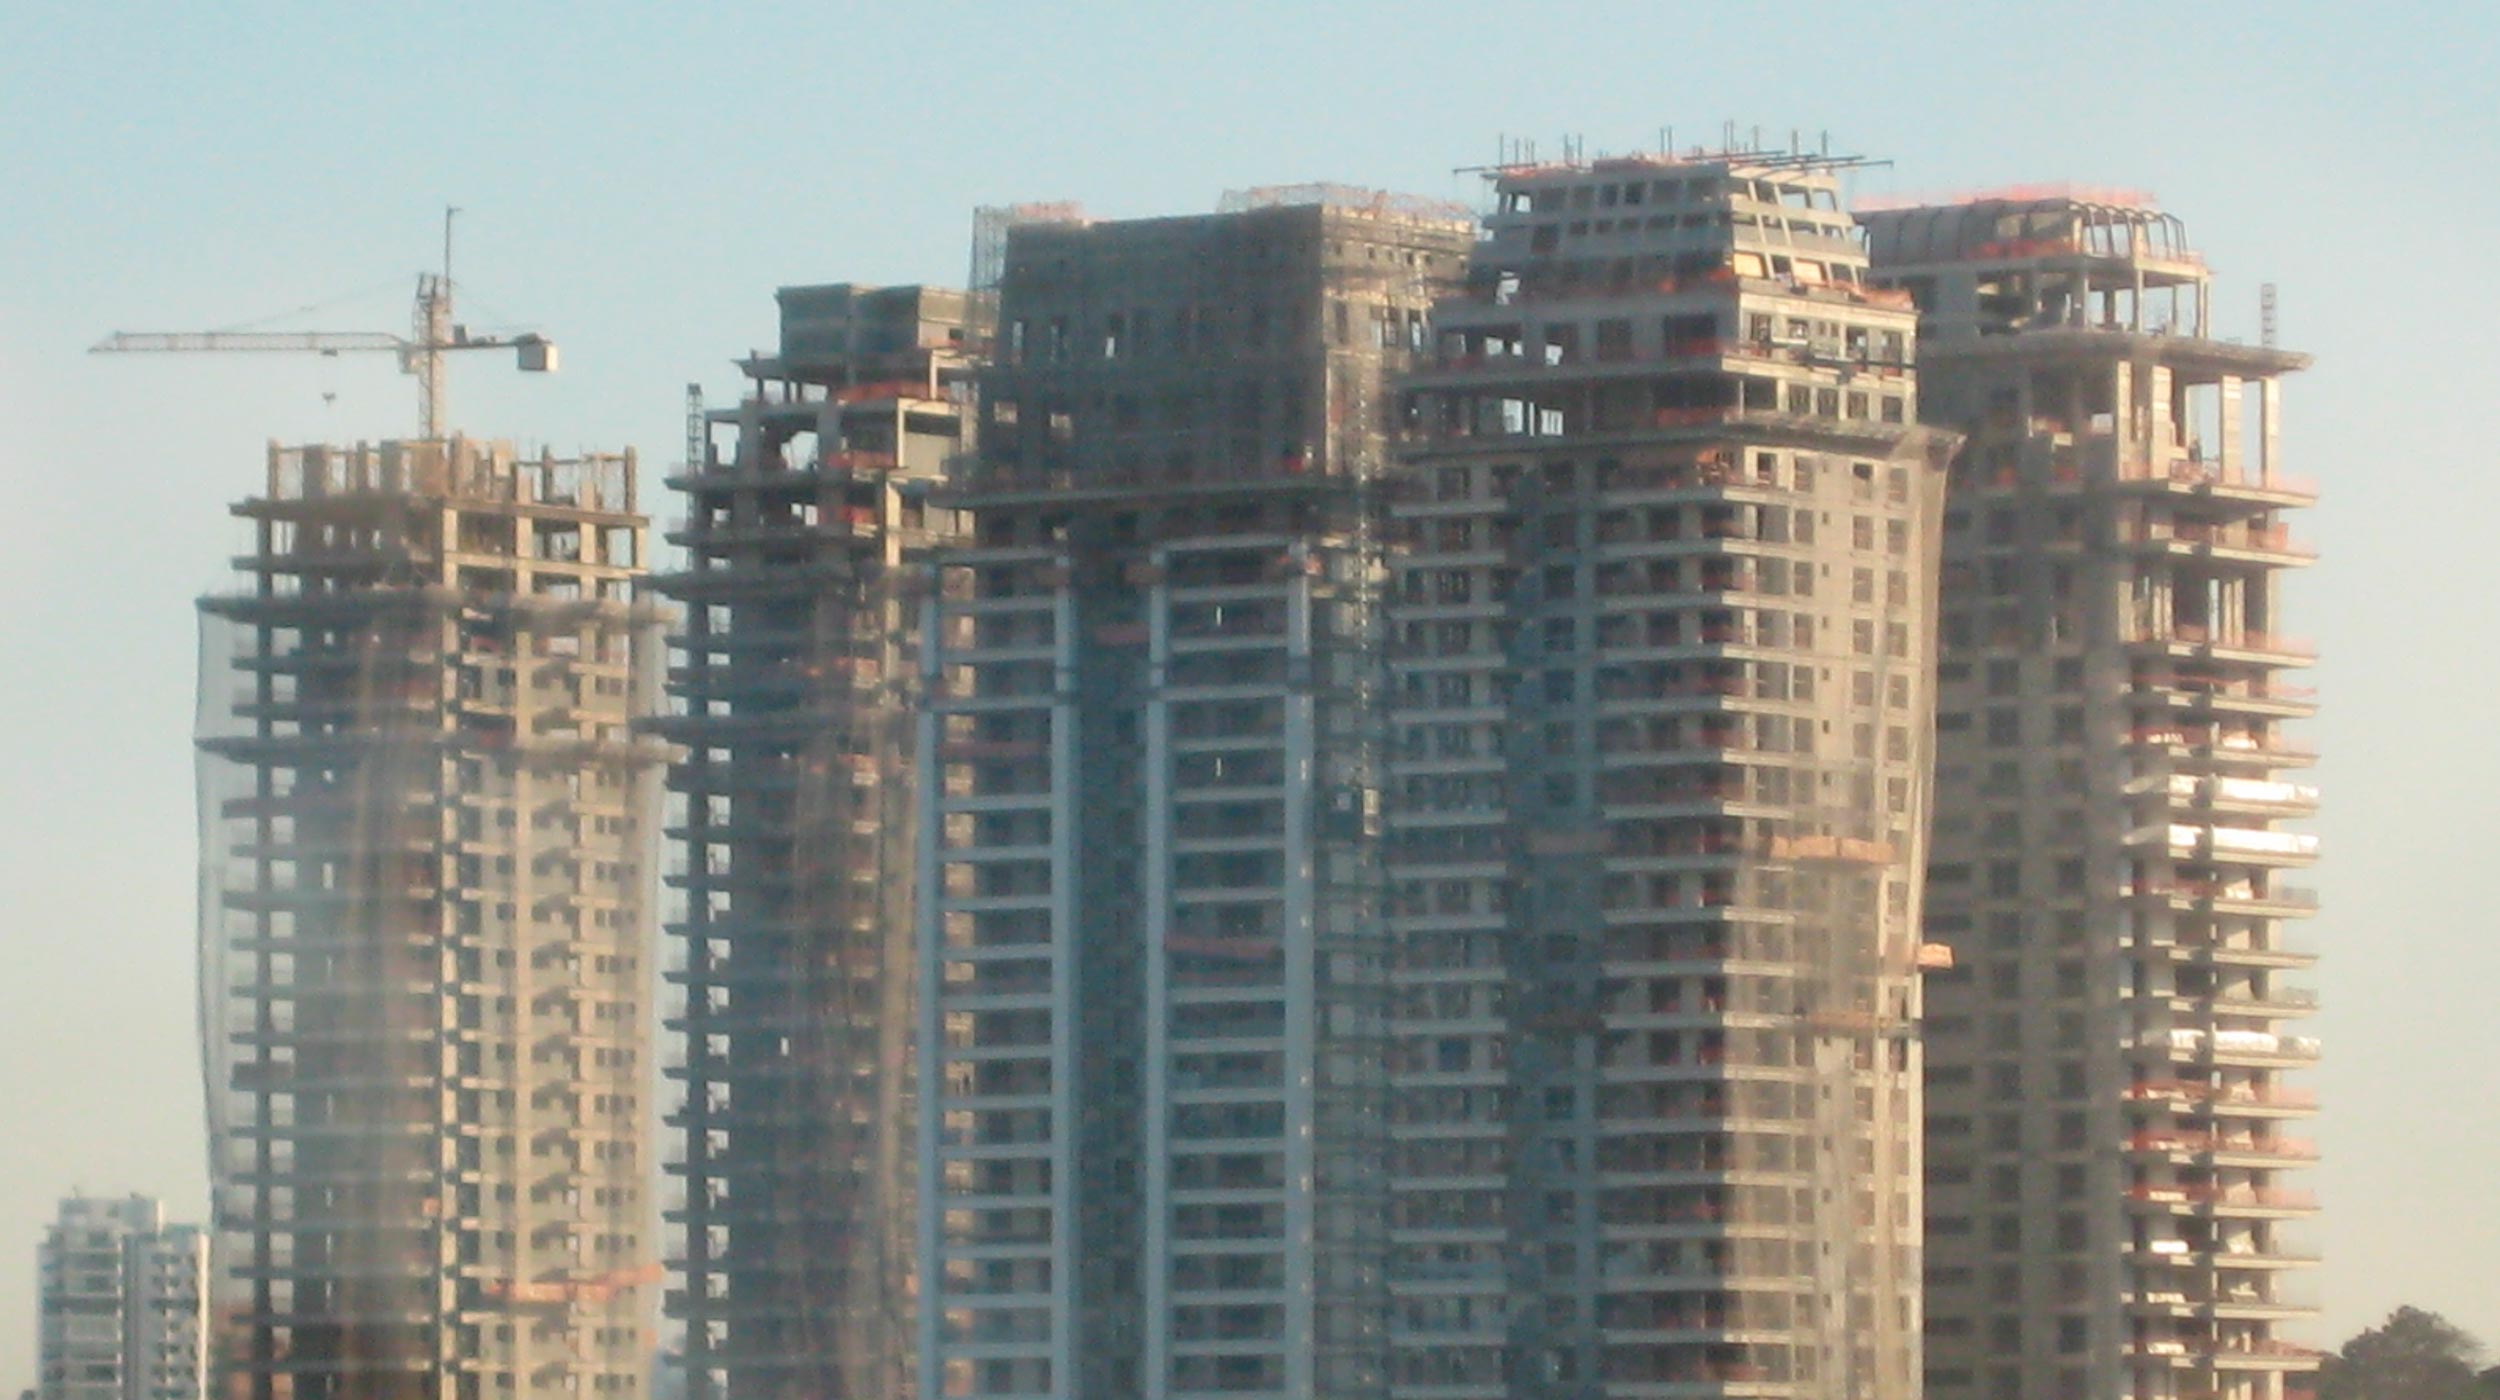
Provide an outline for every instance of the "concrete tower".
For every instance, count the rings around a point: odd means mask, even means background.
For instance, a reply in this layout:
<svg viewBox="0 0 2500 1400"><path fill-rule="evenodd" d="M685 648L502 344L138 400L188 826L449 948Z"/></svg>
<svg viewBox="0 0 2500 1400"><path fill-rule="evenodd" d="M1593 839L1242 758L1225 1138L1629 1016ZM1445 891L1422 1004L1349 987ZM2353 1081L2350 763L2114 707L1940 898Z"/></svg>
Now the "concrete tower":
<svg viewBox="0 0 2500 1400"><path fill-rule="evenodd" d="M1928 1391L1938 1400L2057 1395L2109 1400L2275 1400L2317 1357L2275 1333L2310 1310L2296 1289L2311 1198L2286 1181L2314 1152L2291 1132L2311 1101L2284 1080L2318 1053L2294 1028L2315 1001L2296 980L2313 959L2286 923L2313 902L2284 879L2313 858L2315 837L2283 828L2314 811L2316 792L2287 774L2310 759L2287 726L2311 713L2308 693L2283 678L2312 654L2283 631L2279 579L2310 558L2285 523L2314 493L2282 470L2278 380L2307 357L2214 337L2208 273L2177 219L2122 191L2032 190L1864 215L1878 277L1919 304L1925 418L1969 435L1953 471L1946 527L1930 929L1958 953L1955 973L1932 984L1929 1031Z"/></svg>
<svg viewBox="0 0 2500 1400"><path fill-rule="evenodd" d="M1468 230L1443 212L1357 191L1305 190L1252 198L1219 216L1016 227L1005 242L996 363L981 376L980 454L949 487L972 538L941 556L926 604L920 803L922 1384L926 1394L973 1397L1377 1396L1382 1395L1385 955L1379 912L1375 487L1386 464L1383 374L1405 364L1438 281L1455 271Z"/></svg>
<svg viewBox="0 0 2500 1400"><path fill-rule="evenodd" d="M253 1400L506 1400L591 1394L634 1400L645 1386L657 1269L650 1164L651 865L662 745L627 728L658 700L657 613L635 597L646 545L630 456L560 460L458 438L269 450L265 489L233 508L252 533L238 590L205 598L201 715L203 1017L223 1303L245 1336L232 1360Z"/></svg>
<svg viewBox="0 0 2500 1400"><path fill-rule="evenodd" d="M1394 1394L1419 1399L1736 1394L1846 1400L1918 1394L1919 955L1937 534L1948 440L1918 427L1909 299L1872 288L1828 159L1741 154L1502 169L1463 290L1433 310L1434 357L1405 381L1407 433L1393 536L1390 929L1398 949L1392 1022Z"/></svg>
<svg viewBox="0 0 2500 1400"><path fill-rule="evenodd" d="M670 686L675 712L651 726L685 749L671 776L685 900L669 980L682 988L682 1101L672 1114L684 1198L675 1204L689 1391L694 1400L890 1400L909 1393L916 1362L914 1189L918 1157L910 1051L917 1024L912 865L920 595L928 552L950 538L952 513L928 499L962 442L971 357L967 294L929 287L784 287L778 351L743 362L750 388L740 403L697 419L686 472L669 483L685 501L685 567L656 581L684 610Z"/></svg>

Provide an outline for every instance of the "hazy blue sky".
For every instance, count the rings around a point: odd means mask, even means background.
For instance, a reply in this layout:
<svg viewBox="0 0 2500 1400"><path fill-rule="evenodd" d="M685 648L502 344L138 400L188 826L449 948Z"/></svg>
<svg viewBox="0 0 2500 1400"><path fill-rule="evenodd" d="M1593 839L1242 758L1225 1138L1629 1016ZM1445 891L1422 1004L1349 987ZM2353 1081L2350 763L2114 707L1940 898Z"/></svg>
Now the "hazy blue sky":
<svg viewBox="0 0 2500 1400"><path fill-rule="evenodd" d="M217 328L349 297L285 326L399 330L413 274L434 260L441 205L462 204L464 320L541 325L564 346L562 376L517 377L501 355L466 356L454 369L457 426L569 448L633 444L655 469L677 456L685 382L732 390L728 359L773 337L772 288L792 281L959 281L974 204L1071 198L1114 217L1208 209L1226 187L1331 179L1469 200L1500 136L1582 137L1590 154L1757 124L1897 161L1859 181L1876 195L2062 178L2155 190L2220 269L2223 330L2254 339L2259 283L2280 283L2284 343L2319 356L2287 398L2288 452L2328 493L2305 526L2326 560L2294 585L2291 628L2323 640L2323 964L2324 1338L2414 1301L2500 1342L2500 1061L2490 1009L2500 983L2495 530L2500 532L2500 277L2478 251L2499 229L2495 11L2483 5L2174 4L1768 6L1538 3L932 6L51 4L0 4L0 458L15 526L1 550L0 939L0 1395L31 1381L31 1250L54 1197L72 1187L159 1192L190 1213L203 1202L192 1006L191 605L240 538L222 506L257 483L263 440L406 434L415 397L385 363L261 357L87 357L107 330Z"/></svg>

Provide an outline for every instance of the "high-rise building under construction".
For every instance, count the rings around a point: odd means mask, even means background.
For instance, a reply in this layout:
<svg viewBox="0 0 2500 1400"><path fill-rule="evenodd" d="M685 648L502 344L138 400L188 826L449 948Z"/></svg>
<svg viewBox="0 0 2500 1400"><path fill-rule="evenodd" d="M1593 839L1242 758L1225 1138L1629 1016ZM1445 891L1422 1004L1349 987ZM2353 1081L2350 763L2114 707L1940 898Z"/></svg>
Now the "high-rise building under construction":
<svg viewBox="0 0 2500 1400"><path fill-rule="evenodd" d="M949 538L952 513L929 498L961 442L971 345L967 293L929 288L833 285L782 288L779 349L743 363L751 387L740 403L696 418L685 473L670 483L685 501L684 567L657 580L682 605L671 714L651 726L684 747L672 776L683 901L669 980L684 990L669 1026L682 1034L681 1100L671 1112L682 1198L671 1203L683 1288L672 1295L694 1400L888 1400L912 1393L917 1163L911 1049L919 989L911 920L920 595L929 551Z"/></svg>
<svg viewBox="0 0 2500 1400"><path fill-rule="evenodd" d="M1871 215L1863 238L1838 197L1846 159L1741 151L1502 169L1479 237L1444 209L1324 187L1265 193L1220 216L1093 224L1059 205L984 219L971 297L919 288L785 288L782 346L690 441L674 716L683 872L682 1316L697 1397L1611 1397L1728 1394L1812 1400L2020 1394L2273 1400L2310 1355L2278 1337L2306 1199L2278 1179L2307 1149L2277 1130L2306 1104L2279 1076L2309 1058L2281 869L2307 860L2311 789L2279 778L2305 699L2274 676L2304 654L2275 629L2283 512L2309 498L2278 469L2275 378L2303 359L2210 336L2204 275L2175 223L2139 200L2048 195Z"/></svg>
<svg viewBox="0 0 2500 1400"><path fill-rule="evenodd" d="M202 993L221 1318L231 1335L232 1392L258 1399L435 1400L642 1395L651 1347L656 1259L650 1171L650 895L660 747L627 727L657 700L656 614L636 594L645 544L630 455L562 460L458 438L269 449L265 487L233 508L251 531L238 588L202 599Z"/></svg>
<svg viewBox="0 0 2500 1400"><path fill-rule="evenodd" d="M2115 191L2036 189L1864 214L1877 276L1918 300L1925 417L1966 433L1945 522L1935 822L1929 928L1958 954L1953 975L1931 983L1928 1037L1928 1390L1936 1400L2059 1395L2111 1400L2275 1400L2317 1357L2275 1329L2310 1312L2297 1288L2311 1197L2285 1180L2314 1150L2290 1132L2312 1101L2284 1079L2318 1054L2296 1024L2315 1002L2297 979L2313 958L2285 924L2313 902L2284 878L2313 858L2315 837L2283 827L2315 811L2315 788L2287 777L2310 757L2285 727L2311 713L2308 693L2282 678L2312 653L2283 631L2279 578L2311 557L2284 522L2315 494L2283 471L2278 380L2308 358L2215 335L2209 275L2178 221L2142 197Z"/></svg>
<svg viewBox="0 0 2500 1400"><path fill-rule="evenodd" d="M1319 188L1265 193L1217 216L1015 227L1005 239L995 363L981 374L979 452L947 488L970 538L941 555L925 602L919 839L922 1393L964 1397L1376 1396L1383 1394L1386 956L1378 887L1378 486L1387 464L1384 376L1408 362L1437 283L1456 271L1469 231L1440 207Z"/></svg>
<svg viewBox="0 0 2500 1400"><path fill-rule="evenodd" d="M1908 298L1870 287L1829 159L1740 153L1502 169L1462 289L1434 308L1431 357L1405 380L1406 443L1394 513L1388 926L1397 946L1392 1039L1391 1394L1418 1399L1729 1394L1853 1400L1918 1394L1920 906L1926 823L1934 575L1948 439L1920 429Z"/></svg>

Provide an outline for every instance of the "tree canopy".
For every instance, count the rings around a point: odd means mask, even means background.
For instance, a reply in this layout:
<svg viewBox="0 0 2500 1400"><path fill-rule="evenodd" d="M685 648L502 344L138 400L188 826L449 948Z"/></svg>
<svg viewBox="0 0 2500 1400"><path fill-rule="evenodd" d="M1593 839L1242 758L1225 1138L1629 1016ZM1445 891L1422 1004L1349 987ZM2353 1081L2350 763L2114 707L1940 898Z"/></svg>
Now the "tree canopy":
<svg viewBox="0 0 2500 1400"><path fill-rule="evenodd" d="M2436 1313L2405 1305L2395 1310L2382 1325L2360 1332L2323 1361L2318 1377L2318 1400L2500 1400L2500 1366L2477 1372L2483 1349L2477 1339Z"/></svg>

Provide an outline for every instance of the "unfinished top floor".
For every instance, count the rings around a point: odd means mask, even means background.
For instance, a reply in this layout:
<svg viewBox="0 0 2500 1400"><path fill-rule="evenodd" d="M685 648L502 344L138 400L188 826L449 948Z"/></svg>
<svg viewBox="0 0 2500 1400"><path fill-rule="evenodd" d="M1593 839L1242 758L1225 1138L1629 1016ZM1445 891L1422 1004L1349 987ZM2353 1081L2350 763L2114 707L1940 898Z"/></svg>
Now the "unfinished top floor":
<svg viewBox="0 0 2500 1400"><path fill-rule="evenodd" d="M1008 370L1129 360L1221 362L1353 346L1368 332L1322 302L1360 289L1419 288L1459 275L1472 235L1464 221L1324 202L1262 206L1229 213L1088 223L1031 223L1010 228L1001 283L999 365Z"/></svg>
<svg viewBox="0 0 2500 1400"><path fill-rule="evenodd" d="M1922 310L1921 339L1955 339L2056 327L2192 336L2209 335L2209 270L2191 246L2183 222L2141 194L2123 190L2024 187L1952 201L1860 210L1876 279L1909 292Z"/></svg>
<svg viewBox="0 0 2500 1400"><path fill-rule="evenodd" d="M723 495L743 491L812 496L834 479L859 482L862 500L876 496L875 479L913 478L925 486L961 447L973 375L986 356L986 294L920 285L877 286L845 282L781 287L776 292L781 328L780 350L738 362L751 383L734 407L705 410L698 385L692 392L685 470L666 482L675 489Z"/></svg>
<svg viewBox="0 0 2500 1400"><path fill-rule="evenodd" d="M1504 167L1491 173L1495 208L1484 217L1484 241L1475 258L1479 278L1492 270L1549 281L1575 280L1597 285L1705 276L1725 268L1740 276L1792 278L1805 284L1862 282L1867 260L1858 230L1842 207L1837 169L1846 162L1782 156L1669 157L1664 155L1615 158L1586 163Z"/></svg>
<svg viewBox="0 0 2500 1400"><path fill-rule="evenodd" d="M387 440L378 443L285 445L272 441L268 446L264 494L237 504L237 514L299 517L332 508L358 510L413 498L466 508L503 506L622 518L637 515L635 451L561 458L544 449L535 457L523 456L511 442L453 437L447 439Z"/></svg>
<svg viewBox="0 0 2500 1400"><path fill-rule="evenodd" d="M972 493L1090 490L1304 488L1380 467L1387 424L1383 381L1425 344L1430 307L1463 268L1472 235L1468 223L1384 202L1377 206L1326 198L1205 215L1085 224L1035 223L1010 228L1001 283L997 359L982 371L979 464L954 482Z"/></svg>
<svg viewBox="0 0 2500 1400"><path fill-rule="evenodd" d="M975 351L973 292L922 285L881 286L846 283L785 286L777 290L780 335L777 356L752 358L746 366L750 376L829 385L849 385L899 378L926 378L932 371L961 366Z"/></svg>

